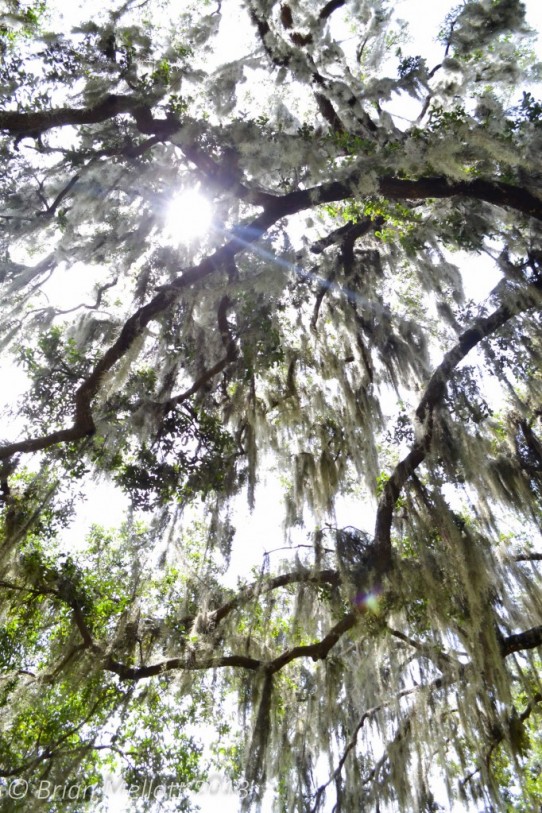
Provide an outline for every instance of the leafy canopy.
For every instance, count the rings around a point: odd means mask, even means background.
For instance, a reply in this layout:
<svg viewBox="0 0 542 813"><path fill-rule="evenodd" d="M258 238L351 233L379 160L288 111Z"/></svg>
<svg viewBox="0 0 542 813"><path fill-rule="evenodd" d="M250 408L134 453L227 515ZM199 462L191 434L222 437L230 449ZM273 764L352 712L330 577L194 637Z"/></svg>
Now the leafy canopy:
<svg viewBox="0 0 542 813"><path fill-rule="evenodd" d="M105 2L97 9L75 9L63 24L54 3L8 1L0 29L1 157L0 272L4 376L24 379L24 395L7 401L0 452L1 529L0 690L0 810L26 810L44 786L61 788L44 802L49 811L99 810L111 772L127 782L133 810L158 810L159 801L139 791L148 780L174 790L159 809L195 810L197 789L217 770L239 794L241 809L307 810L437 810L447 803L467 809L531 810L542 803L540 731L542 616L539 537L542 518L541 193L542 104L533 38L520 0L468 0L450 10L427 53L416 53L395 3L379 0L213 3ZM120 528L83 527L81 506L98 489L126 511ZM192 190L211 202L214 220L205 234L185 214L176 234L172 201ZM259 565L240 568L243 499L257 512ZM281 485L283 508L266 503L266 484ZM59 792L76 784L86 790L76 798ZM494 282L487 296L480 286L489 272Z"/></svg>

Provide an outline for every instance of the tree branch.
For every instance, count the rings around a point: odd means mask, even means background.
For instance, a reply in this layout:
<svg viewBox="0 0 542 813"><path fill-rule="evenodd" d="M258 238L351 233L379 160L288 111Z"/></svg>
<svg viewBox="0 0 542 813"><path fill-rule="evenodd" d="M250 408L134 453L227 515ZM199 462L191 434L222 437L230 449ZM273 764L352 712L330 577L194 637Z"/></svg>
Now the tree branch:
<svg viewBox="0 0 542 813"><path fill-rule="evenodd" d="M504 303L489 316L480 318L460 336L457 343L445 356L433 373L416 410L416 417L423 434L414 444L405 458L399 462L385 484L378 504L374 538L375 545L388 561L391 556L391 527L395 505L405 484L412 474L424 460L430 447L433 433L433 412L442 402L446 393L447 384L453 372L466 355L481 341L494 333L513 317L537 304L536 300L528 291L521 293L517 291L515 297L509 297L510 302ZM541 282L537 282L531 288L539 293L542 288Z"/></svg>
<svg viewBox="0 0 542 813"><path fill-rule="evenodd" d="M326 4L321 10L318 17L322 20L326 20L330 17L332 13L346 4L347 0L330 0Z"/></svg>
<svg viewBox="0 0 542 813"><path fill-rule="evenodd" d="M281 587L293 584L329 584L333 586L340 586L341 580L338 571L329 569L315 573L307 572L293 572L282 574L264 582L258 581L242 590L233 598L220 607L208 614L207 620L215 626L234 610L252 599ZM191 617L190 621L195 620Z"/></svg>
<svg viewBox="0 0 542 813"><path fill-rule="evenodd" d="M320 254L330 246L340 244L346 241L353 243L360 238L366 235L372 228L379 229L383 223L383 218L378 217L373 221L369 217L354 223L350 222L334 230L324 237L318 240L310 246L310 251L315 254Z"/></svg>
<svg viewBox="0 0 542 813"><path fill-rule="evenodd" d="M417 685L399 692L393 697L366 711L362 715L338 762L337 766L326 782L317 789L315 796L315 803L311 809L311 813L316 813L325 790L341 773L348 756L356 746L359 734L366 722L384 708L406 696L424 691L440 690L444 686L455 682L468 672L469 664L456 664L446 653L435 652L434 648L418 642L394 630L390 630L391 634L412 646L421 653L433 658L434 654L438 656L438 666L444 674L432 680L429 684ZM501 645L501 650L503 657L524 649L530 649L542 645L542 626L505 638ZM538 703L542 702L542 694L537 692L519 717L522 723L528 718ZM406 716L399 727L396 735L405 736L410 725L410 718ZM387 750L378 764L373 770L369 778L373 777L382 766L387 758ZM499 739L493 744L492 749L504 739L504 735L499 735ZM467 782L478 771L473 771L463 782ZM451 673L445 670L450 667L456 671Z"/></svg>
<svg viewBox="0 0 542 813"><path fill-rule="evenodd" d="M324 660L330 651L345 633L355 625L357 618L356 613L347 613L340 622L338 622L322 640L316 643L302 646L298 646L286 651L269 663L268 667L273 673L278 671L293 660L303 657L310 657L313 661Z"/></svg>
<svg viewBox="0 0 542 813"><path fill-rule="evenodd" d="M127 666L116 660L111 656L107 656L102 663L104 669L118 675L122 680L137 681L160 675L173 670L196 671L229 667L234 667L246 669L252 671L258 670L264 663L260 660L241 655L231 655L229 656L214 656L198 660L194 657L189 656L185 658L171 658L152 665L136 667Z"/></svg>
<svg viewBox="0 0 542 813"><path fill-rule="evenodd" d="M7 111L0 111L0 129L15 135L34 135L59 126L99 123L124 113L132 115L140 132L159 138L168 138L182 127L182 123L172 115L162 119L154 118L151 109L132 96L110 94L99 103L89 108L64 108L26 113ZM512 209L542 221L542 201L526 190L506 183L477 179L470 181L451 181L443 176L406 179L384 176L378 180L379 193L393 200L414 200L461 196ZM334 181L309 189L296 191L277 199L282 201L283 217L318 204L359 196L356 190L362 177L358 169L345 182ZM184 152L196 165L203 160L210 161L199 148L194 145ZM265 28L264 35L270 32L268 22L259 19L258 24ZM211 174L220 174L216 164L212 162ZM274 196L269 195L268 202L272 203ZM321 83L326 81L316 75Z"/></svg>
<svg viewBox="0 0 542 813"><path fill-rule="evenodd" d="M183 658L176 657L168 659L155 664L137 667L126 666L109 655L103 661L103 668L116 674L123 680L137 681L159 675L172 670L183 670L194 671L230 667L235 667L253 671L263 668L270 674L274 674L295 659L309 657L315 661L325 659L329 652L346 632L354 626L357 616L353 613L348 613L329 632L321 641L308 645L294 647L286 651L271 661L265 661L242 655L215 656L197 659L193 653Z"/></svg>
<svg viewBox="0 0 542 813"><path fill-rule="evenodd" d="M102 101L95 105L87 108L61 108L22 113L15 111L0 111L0 130L7 131L14 135L34 137L54 128L69 125L76 126L86 124L100 123L123 113L137 114L144 126L148 125L148 121L141 112L141 102L133 97L124 95L109 94ZM162 126L168 125L169 135L173 130L173 121L163 119ZM179 129L179 124L175 122L175 129Z"/></svg>
<svg viewBox="0 0 542 813"><path fill-rule="evenodd" d="M265 210L247 226L240 226L233 230L233 239L197 265L184 271L177 279L163 289L146 305L137 310L125 323L116 342L108 349L75 394L75 418L72 426L40 437L23 440L0 447L0 461L18 453L35 452L63 442L71 442L92 434L95 430L91 407L104 375L123 357L151 320L155 319L173 304L179 291L230 263L235 255L255 242L278 220L319 204L355 196L360 171L353 174L348 182L333 182L279 196L261 193L258 202ZM0 128L19 134L37 130L41 132L57 126L100 122L124 112L132 114L140 131L166 137L177 131L182 124L173 118L155 119L151 110L129 96L111 95L90 109L61 108L57 110L22 113L7 111L0 113ZM443 177L408 180L385 177L379 180L379 192L393 199L415 199L461 195L508 207L542 220L542 202L524 190L501 183L491 183L478 179L471 182L450 182ZM389 482L380 514L379 535L386 542L386 525L391 523L391 511L404 482L423 459L425 452L419 447L413 449L409 458L402 462ZM223 368L223 360L209 372L209 379ZM389 518L383 511L387 500ZM468 345L471 338L465 335L464 342Z"/></svg>
<svg viewBox="0 0 542 813"><path fill-rule="evenodd" d="M380 194L391 200L420 200L438 198L464 197L468 199L479 200L501 207L514 210L542 221L542 200L522 188L498 181L489 181L478 179L471 181L451 181L444 176L426 177L410 180L384 176L377 180L377 189ZM346 181L332 181L308 189L295 191L276 199L282 201L284 215L292 214L320 204L334 202L348 198L360 198L358 187L363 176L357 169Z"/></svg>
<svg viewBox="0 0 542 813"><path fill-rule="evenodd" d="M533 649L542 646L542 626L537 626L520 633L510 635L501 641L501 651L504 658L513 653L529 649Z"/></svg>
<svg viewBox="0 0 542 813"><path fill-rule="evenodd" d="M536 692L523 711L518 716L516 710L514 710L515 717L512 717L508 723L523 723L528 719L536 708L542 701L542 693ZM499 728L495 733L494 738L483 760L489 764L492 755L496 748L505 738L505 732ZM466 775L461 781L462 786L466 785L481 769L479 766Z"/></svg>
<svg viewBox="0 0 542 813"><path fill-rule="evenodd" d="M163 287L150 302L138 309L124 324L118 338L97 363L90 374L79 387L75 394L75 420L70 428L56 431L47 435L14 442L0 447L0 460L7 459L17 453L27 453L43 450L59 443L76 441L94 433L95 429L91 406L104 376L128 351L150 322L158 317L177 301L178 292L225 266L229 265L236 254L245 249L262 236L273 223L281 217L280 210L275 206L271 212L265 212L254 219L250 225L238 228L231 240L197 265L187 269L169 285Z"/></svg>

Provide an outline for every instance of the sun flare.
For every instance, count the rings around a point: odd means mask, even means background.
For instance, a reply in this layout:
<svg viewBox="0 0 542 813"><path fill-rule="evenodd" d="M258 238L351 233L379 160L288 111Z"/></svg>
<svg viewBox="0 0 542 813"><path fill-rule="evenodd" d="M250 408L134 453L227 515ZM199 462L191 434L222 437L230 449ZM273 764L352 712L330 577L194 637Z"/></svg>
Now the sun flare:
<svg viewBox="0 0 542 813"><path fill-rule="evenodd" d="M196 190L189 190L173 198L167 209L165 227L166 232L172 241L178 243L188 243L204 235L210 228L212 217L212 204L206 197Z"/></svg>

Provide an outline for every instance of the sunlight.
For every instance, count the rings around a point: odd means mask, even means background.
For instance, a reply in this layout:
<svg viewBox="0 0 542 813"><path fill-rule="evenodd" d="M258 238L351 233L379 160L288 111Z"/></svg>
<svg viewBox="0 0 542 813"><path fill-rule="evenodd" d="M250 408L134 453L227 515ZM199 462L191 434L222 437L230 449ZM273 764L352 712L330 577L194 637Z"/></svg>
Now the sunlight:
<svg viewBox="0 0 542 813"><path fill-rule="evenodd" d="M189 190L173 198L167 209L165 225L165 229L172 242L179 243L189 243L205 234L210 228L212 217L212 204L204 195L195 190Z"/></svg>

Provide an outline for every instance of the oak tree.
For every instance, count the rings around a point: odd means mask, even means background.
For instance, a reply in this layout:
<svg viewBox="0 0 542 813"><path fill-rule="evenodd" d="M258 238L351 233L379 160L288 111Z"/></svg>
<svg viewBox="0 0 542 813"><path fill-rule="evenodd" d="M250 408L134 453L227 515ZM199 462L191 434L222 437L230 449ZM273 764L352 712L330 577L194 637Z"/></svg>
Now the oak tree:
<svg viewBox="0 0 542 813"><path fill-rule="evenodd" d="M520 0L468 0L451 9L425 54L418 52L395 5L384 0L245 0L239 3L108 2L63 22L56 4L8 1L0 32L1 267L4 415L1 460L0 809L95 810L108 772L119 773L133 789L133 810L157 810L159 802L136 791L148 780L176 790L159 809L188 810L200 785L217 769L237 788L243 810L437 811L446 801L469 809L530 810L542 802L540 732L542 616L539 537L542 518L541 171L542 115L535 41ZM248 502L261 530L259 565L235 573L229 564L243 543L241 502ZM81 524L81 503L107 487L109 501L127 507L120 528ZM213 213L206 230L190 210L204 199ZM86 789L79 798L39 791L76 784ZM24 383L24 394L11 397L15 373ZM183 194L188 210L174 208Z"/></svg>

